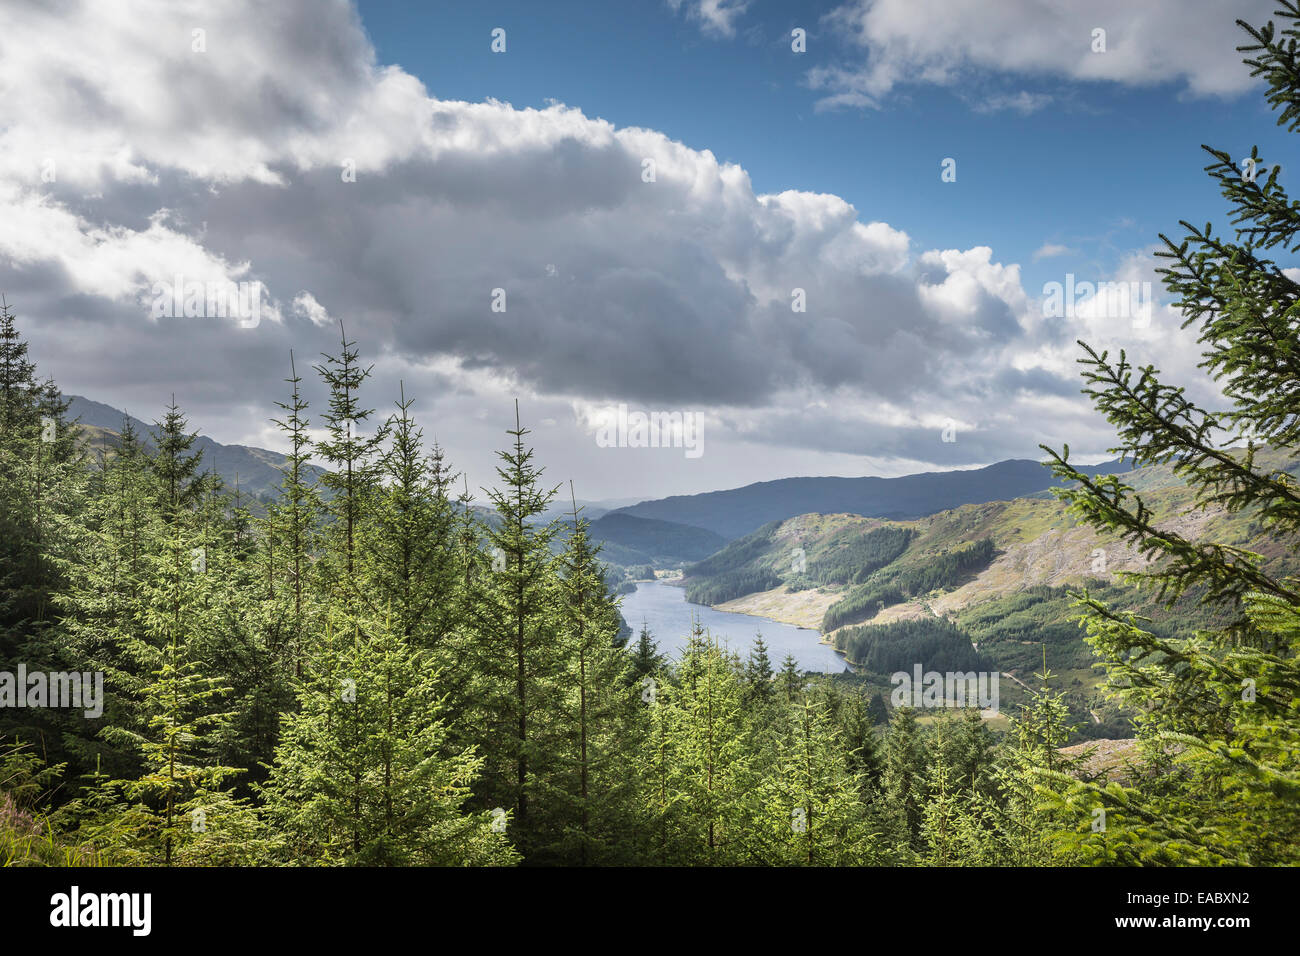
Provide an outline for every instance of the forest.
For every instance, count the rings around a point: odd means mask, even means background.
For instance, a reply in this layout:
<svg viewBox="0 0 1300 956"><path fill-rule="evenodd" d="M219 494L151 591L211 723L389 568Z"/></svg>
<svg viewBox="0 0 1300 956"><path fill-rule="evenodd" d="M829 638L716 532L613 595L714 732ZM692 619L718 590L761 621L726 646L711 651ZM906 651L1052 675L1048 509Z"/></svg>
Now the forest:
<svg viewBox="0 0 1300 956"><path fill-rule="evenodd" d="M15 309L5 302L0 321L0 864L62 866L907 866L1282 865L1300 861L1300 580L1269 573L1257 551L1192 539L1156 521L1133 485L1071 465L1069 447L1041 446L1074 519L1124 541L1151 561L1125 579L1144 593L1143 615L1115 607L1108 589L1030 592L966 623L853 629L843 639L879 667L976 667L984 662L966 639L1020 640L1047 603L1071 602L1109 700L1136 728L1133 758L1111 776L1065 745L1072 727L1056 677L1043 665L1024 704L995 733L975 710L895 708L887 714L854 687L773 662L760 638L742 657L697 628L676 660L667 660L648 631L625 641L612 580L577 503L577 488L549 483L516 405L481 512L453 462L423 434L412 395L375 396L362 346L341 328L338 347L308 368L290 352L273 419L288 454L278 495L259 503L221 482L194 447L197 426L164 394L150 436L127 425L110 445L85 444L57 383L41 374ZM1079 342L1084 392L1115 432L1114 453L1135 465L1168 464L1186 485L1195 508L1213 506L1257 522L1261 547L1292 547L1300 534L1300 486L1289 472L1256 467L1257 447L1300 452L1300 287L1267 252L1300 249L1300 211L1260 156L1258 177L1243 178L1233 155L1207 146L1208 174L1231 207L1232 237L1185 222L1181 238L1161 237L1164 282L1195 334L1227 407L1206 410L1152 366ZM1268 102L1289 132L1300 130L1300 58L1292 32L1248 27L1247 64L1269 84ZM925 567L857 585L915 594L957 580L993 557L987 539ZM19 672L65 689L68 675L103 675L102 715L16 686ZM773 525L701 562L719 573L742 566ZM858 622L880 598L860 591L828 624ZM315 409L302 396L306 374L322 382L329 399ZM878 559L907 542L884 533L869 546ZM1199 609L1186 627L1168 622L1190 599ZM568 519L540 519L567 500Z"/></svg>
<svg viewBox="0 0 1300 956"><path fill-rule="evenodd" d="M520 423L507 430L489 517L480 516L439 447L427 445L405 393L382 418L365 401L369 370L348 338L312 369L329 389L316 441L293 361L276 421L290 450L279 495L256 510L205 467L182 409L167 405L147 441L126 423L114 447L87 450L54 382L40 377L11 307L0 313L3 588L0 672L102 673L106 687L102 717L60 707L0 709L0 860L12 865L1038 865L1112 862L1271 863L1295 861L1294 757L1277 731L1296 732L1287 685L1297 604L1250 597L1247 616L1224 625L1268 638L1214 647L1201 632L1174 638L1147 631L1085 594L1094 649L1110 653L1135 700L1196 689L1198 695L1145 709L1142 770L1127 787L1094 778L1079 758L1062 755L1070 718L1048 672L1007 733L993 733L973 710L925 714L903 706L889 714L853 686L799 672L791 657L776 668L760 638L743 660L697 629L677 661L667 661L646 629L628 646L607 573L577 505L568 521L539 522L562 489L547 485ZM886 670L912 665L966 670L985 663L954 624L906 623L841 632L852 657ZM1242 673L1258 674L1258 707L1226 716L1202 703ZM1075 507L1111 507L1104 480L1079 476ZM1192 796L1209 785L1218 797L1211 807ZM1109 807L1108 829L1094 828L1099 807ZM1024 608L1056 594L1026 594Z"/></svg>

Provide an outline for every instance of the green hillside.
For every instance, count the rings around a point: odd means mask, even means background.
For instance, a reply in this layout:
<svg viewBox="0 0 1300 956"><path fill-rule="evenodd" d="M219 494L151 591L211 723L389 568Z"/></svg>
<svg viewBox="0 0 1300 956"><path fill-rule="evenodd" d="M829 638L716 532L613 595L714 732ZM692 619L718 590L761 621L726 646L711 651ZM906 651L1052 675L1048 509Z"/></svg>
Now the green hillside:
<svg viewBox="0 0 1300 956"><path fill-rule="evenodd" d="M1143 569L1146 561L1123 541L1104 538L1075 522L1051 494L1040 494L1011 500L969 504L913 521L888 521L846 514L812 514L770 523L684 570L688 600L715 605L763 592L762 607L807 606L811 591L820 599L822 636L848 657L864 679L888 691L888 675L909 660L939 669L972 667L975 660L988 662L1012 679L1003 681L1003 700L1016 701L1023 681L1046 663L1061 676L1072 714L1082 723L1084 736L1120 735L1129 728L1122 715L1094 694L1100 676L1077 622L1073 593L1084 586L1110 604L1151 618L1151 630L1167 636L1186 636L1217 622L1190 593L1171 608L1121 580L1122 572ZM1265 534L1256 514L1194 509L1192 494L1166 465L1123 474L1163 525L1196 539L1204 538L1259 552L1266 568L1275 573L1297 565L1295 544ZM1257 455L1257 466L1297 473L1300 462L1267 450Z"/></svg>
<svg viewBox="0 0 1300 956"><path fill-rule="evenodd" d="M726 540L716 533L702 528L670 522L636 517L622 512L613 512L602 516L591 523L592 539L602 542L602 557L607 561L627 567L637 565L674 566L706 557L725 545Z"/></svg>

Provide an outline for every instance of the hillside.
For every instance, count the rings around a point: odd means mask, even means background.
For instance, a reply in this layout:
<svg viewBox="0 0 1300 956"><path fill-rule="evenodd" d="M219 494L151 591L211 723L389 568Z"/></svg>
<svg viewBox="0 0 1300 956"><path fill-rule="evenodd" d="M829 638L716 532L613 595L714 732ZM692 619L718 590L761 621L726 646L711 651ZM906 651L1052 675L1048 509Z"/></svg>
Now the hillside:
<svg viewBox="0 0 1300 956"><path fill-rule="evenodd" d="M911 519L967 504L1024 496L1047 490L1055 483L1050 473L1036 461L1015 459L976 469L925 473L893 478L869 477L810 477L761 482L734 489L647 501L613 512L709 529L729 540L749 534L765 524L804 514L854 514L880 518ZM1116 462L1081 469L1088 474L1123 471Z"/></svg>
<svg viewBox="0 0 1300 956"><path fill-rule="evenodd" d="M1077 524L1052 495L968 504L911 520L887 520L851 514L810 514L768 523L683 571L689 600L817 629L865 673L883 679L899 659L919 660L938 669L952 662L971 667L971 651L1010 677L1004 688L1031 681L1045 657L1067 691L1073 711L1097 734L1125 730L1126 724L1093 695L1097 679L1091 652L1073 618L1071 589L1085 584L1117 607L1145 614L1157 632L1186 634L1214 619L1191 595L1171 611L1158 605L1152 596L1121 581L1120 572L1142 570L1146 561L1128 546ZM1192 510L1192 495L1166 465L1129 473L1124 480L1138 490L1162 526L1186 536L1258 550L1269 569L1296 566L1296 549L1265 534L1250 514L1229 515L1221 509ZM1265 450L1257 458L1258 466L1300 472L1299 463Z"/></svg>
<svg viewBox="0 0 1300 956"><path fill-rule="evenodd" d="M621 512L613 512L602 516L591 523L590 532L592 539L603 542L602 555L606 560L625 566L678 564L701 560L726 545L726 539L716 533L702 528L638 517Z"/></svg>
<svg viewBox="0 0 1300 956"><path fill-rule="evenodd" d="M238 484L241 493L256 497L272 494L279 485L285 458L282 454L257 447L220 443L200 434L194 442L194 450L202 452L204 468L213 468L231 490ZM111 447L127 417L145 444L150 444L154 426L105 404L76 395L68 396L70 403L67 417L78 421L84 428L83 439L91 450L100 450ZM324 470L309 464L309 477L318 477Z"/></svg>

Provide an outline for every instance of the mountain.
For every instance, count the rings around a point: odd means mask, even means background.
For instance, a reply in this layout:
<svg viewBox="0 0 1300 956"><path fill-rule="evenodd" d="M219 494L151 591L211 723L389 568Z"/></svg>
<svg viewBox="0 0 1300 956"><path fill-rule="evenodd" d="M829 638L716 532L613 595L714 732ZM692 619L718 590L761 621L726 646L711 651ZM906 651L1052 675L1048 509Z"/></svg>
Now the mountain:
<svg viewBox="0 0 1300 956"><path fill-rule="evenodd" d="M592 538L603 542L602 558L626 566L649 564L659 566L700 560L724 547L727 542L721 535L707 529L665 521L643 518L621 512L611 512L590 523L590 533Z"/></svg>
<svg viewBox="0 0 1300 956"><path fill-rule="evenodd" d="M759 482L741 488L645 501L611 513L671 522L711 530L729 540L748 534L766 523L809 513L848 513L871 517L901 519L916 518L965 504L1008 499L1045 491L1055 483L1050 471L1034 460L1012 459L978 469L924 473L894 478L868 477L808 477ZM1079 468L1086 474L1128 471L1117 462Z"/></svg>
<svg viewBox="0 0 1300 956"><path fill-rule="evenodd" d="M1218 611L1189 593L1170 610L1149 590L1137 590L1121 574L1146 568L1148 560L1128 543L1078 523L1054 496L1036 495L966 504L918 518L890 520L843 513L801 515L769 522L708 558L682 569L688 600L816 629L887 694L887 675L909 660L939 671L994 668L1009 680L1002 689L1014 702L1046 661L1085 735L1123 737L1131 731L1112 706L1094 695L1100 675L1076 619L1073 591L1081 586L1119 611L1133 611L1148 619L1144 626L1163 637L1186 637L1217 622ZM1167 464L1127 472L1122 480L1139 494L1160 527L1194 541L1209 541L1253 551L1269 574L1283 577L1300 571L1300 541L1282 539L1264 527L1257 512L1231 513L1218 504L1196 510L1192 492ZM1256 454L1255 470L1300 474L1300 461L1270 448Z"/></svg>
<svg viewBox="0 0 1300 956"><path fill-rule="evenodd" d="M251 446L224 444L199 434L192 448L203 453L203 468L213 468L232 491L237 483L241 493L256 496L273 493L281 481L285 456L276 452ZM145 443L151 445L154 426L103 403L75 395L68 397L70 404L67 416L85 426L88 442L92 448L110 445L122 429L124 420L128 418ZM325 470L309 464L309 480L318 477Z"/></svg>

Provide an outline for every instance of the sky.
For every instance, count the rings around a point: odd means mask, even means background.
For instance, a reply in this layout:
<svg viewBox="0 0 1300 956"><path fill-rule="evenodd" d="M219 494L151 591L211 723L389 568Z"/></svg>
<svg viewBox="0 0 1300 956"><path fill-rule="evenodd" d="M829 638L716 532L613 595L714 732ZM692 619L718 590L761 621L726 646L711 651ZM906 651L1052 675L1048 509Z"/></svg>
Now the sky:
<svg viewBox="0 0 1300 956"><path fill-rule="evenodd" d="M196 428L218 440L284 449L272 419L294 359L316 413L325 403L311 366L338 352L339 321L373 370L362 397L381 419L403 388L423 428L475 488L490 484L516 401L549 482L573 482L583 500L640 500L800 475L896 475L1030 457L1067 442L1080 461L1104 459L1114 436L1079 391L1077 339L1152 363L1204 403L1219 398L1197 368L1198 345L1159 285L1158 234L1181 236L1180 219L1230 228L1199 145L1284 163L1283 134L1235 47L1245 41L1233 18L1265 23L1272 1L850 0L800 4L736 0L474 3L308 0L5 2L0 3L0 284L40 368L64 389L154 420L173 394ZM611 426L621 405L627 416L675 415L693 430L666 432L652 448ZM1133 298L1090 296L1086 284L1104 281ZM1051 284L1082 290L1067 309Z"/></svg>

